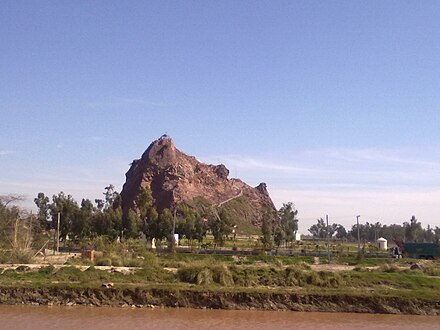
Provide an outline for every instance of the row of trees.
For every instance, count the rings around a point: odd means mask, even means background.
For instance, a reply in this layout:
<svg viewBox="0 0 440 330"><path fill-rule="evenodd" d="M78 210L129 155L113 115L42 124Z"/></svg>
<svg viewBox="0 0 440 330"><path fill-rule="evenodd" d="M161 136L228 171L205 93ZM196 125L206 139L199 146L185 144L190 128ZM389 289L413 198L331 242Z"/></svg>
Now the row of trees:
<svg viewBox="0 0 440 330"><path fill-rule="evenodd" d="M86 238L103 235L115 238L119 236L123 228L122 219L122 212L119 194L114 189L114 185L109 185L104 192L105 199L96 199L94 203L88 199L83 199L79 205L71 195L67 195L61 192L57 195L53 195L51 199L43 193L38 194L34 201L38 209L38 216L40 227L46 231L57 228L58 213L60 216L60 238L63 242L68 237L76 241Z"/></svg>
<svg viewBox="0 0 440 330"><path fill-rule="evenodd" d="M159 212L155 207L151 192L145 188L141 188L132 208L123 212L122 208L121 197L112 184L104 188L103 199L97 199L93 202L88 199L82 199L80 204L71 195L67 195L61 192L51 198L40 192L34 200L39 212L35 215L23 211L14 204L22 199L18 196L5 196L0 198L0 238L2 242L8 242L9 247L20 245L17 238L27 237L21 245L28 247L37 240L39 244L51 238L57 226L59 217L60 240L65 242L68 238L76 243L100 236L106 236L112 239L121 238L134 238L142 236L149 239L173 241L172 234L176 233L192 242L196 241L201 242L209 230L214 237L215 242L222 245L225 239L233 232L235 224L233 215L225 208L217 209L205 201L195 209L184 204L177 206L175 210L164 209ZM286 203L276 212L266 212L263 217L262 239L264 246L281 245L293 241L298 228L297 211L292 203Z"/></svg>
<svg viewBox="0 0 440 330"><path fill-rule="evenodd" d="M68 238L76 242L104 235L114 239L118 237L125 238L136 238L142 236L150 240L155 239L160 241L165 239L169 242L173 242L172 234L176 233L190 241L202 241L208 231L212 233L216 242L221 245L227 236L231 234L235 224L231 215L225 208L217 209L205 201L202 206L196 209L183 204L179 205L172 211L166 208L160 211L156 209L150 190L146 188L141 188L131 209L123 211L121 205L121 196L115 190L112 184L105 188L103 199L97 199L93 202L88 199L83 199L79 205L71 195L67 195L61 192L57 195L53 195L51 199L43 193L39 193L34 201L38 208L38 217L41 227L47 231L56 228L58 214L60 214L60 238L62 242Z"/></svg>
<svg viewBox="0 0 440 330"><path fill-rule="evenodd" d="M429 225L424 229L419 221L413 215L410 220L401 224L384 225L379 222L371 223L359 224L359 235L362 242L375 242L378 238L383 237L389 240L397 240L411 242L432 242L440 240L440 227L431 228ZM322 219L317 219L317 223L308 228L310 233L314 238L321 239L327 238L327 234L330 238L335 239L349 241L357 241L358 237L358 225L355 224L348 230L340 224L330 224L327 229L326 222Z"/></svg>

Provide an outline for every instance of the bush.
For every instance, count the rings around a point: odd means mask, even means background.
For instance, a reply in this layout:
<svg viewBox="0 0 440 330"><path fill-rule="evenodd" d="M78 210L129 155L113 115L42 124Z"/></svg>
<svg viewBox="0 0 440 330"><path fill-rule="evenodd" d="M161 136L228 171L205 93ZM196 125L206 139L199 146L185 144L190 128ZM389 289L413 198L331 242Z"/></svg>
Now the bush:
<svg viewBox="0 0 440 330"><path fill-rule="evenodd" d="M292 266L285 269L285 285L288 286L297 286L301 285L301 282L303 277L302 270L298 267L297 267Z"/></svg>
<svg viewBox="0 0 440 330"><path fill-rule="evenodd" d="M31 252L17 251L16 251L11 254L9 262L12 263L20 263L27 264L31 262L32 256Z"/></svg>
<svg viewBox="0 0 440 330"><path fill-rule="evenodd" d="M201 285L207 285L212 284L213 280L213 272L208 268L204 268L199 271L195 273L190 274L193 275L195 275L195 277L191 283L194 283L194 279L196 284Z"/></svg>
<svg viewBox="0 0 440 330"><path fill-rule="evenodd" d="M234 283L234 279L232 274L229 269L225 264L219 263L215 263L209 260L207 261L198 261L194 262L189 265L181 267L177 273L178 278L183 282L191 283L201 285L208 285L214 283L226 286L233 285Z"/></svg>
<svg viewBox="0 0 440 330"><path fill-rule="evenodd" d="M234 283L232 275L229 269L226 265L222 264L213 269L214 277L214 281L224 286L232 286Z"/></svg>
<svg viewBox="0 0 440 330"><path fill-rule="evenodd" d="M108 257L101 257L96 260L95 265L100 266L111 266L112 264L112 259Z"/></svg>
<svg viewBox="0 0 440 330"><path fill-rule="evenodd" d="M254 270L252 269L245 268L245 269L233 267L232 270L231 268L232 272L233 281L236 285L248 287L254 286L258 284L258 277Z"/></svg>
<svg viewBox="0 0 440 330"><path fill-rule="evenodd" d="M54 266L50 265L49 266L43 267L38 270L38 273L48 275L53 274L55 270Z"/></svg>
<svg viewBox="0 0 440 330"><path fill-rule="evenodd" d="M423 273L430 276L440 276L440 267L428 267L423 269Z"/></svg>
<svg viewBox="0 0 440 330"><path fill-rule="evenodd" d="M171 282L175 281L175 275L170 272L169 272L158 267L147 267L149 268L144 268L140 269L135 272L135 276L139 278L143 281L160 282Z"/></svg>
<svg viewBox="0 0 440 330"><path fill-rule="evenodd" d="M118 256L112 256L111 259L111 265L116 267L120 267L124 266L124 264L122 258Z"/></svg>
<svg viewBox="0 0 440 330"><path fill-rule="evenodd" d="M353 271L360 272L365 272L369 270L365 267L361 266L357 266L353 268Z"/></svg>
<svg viewBox="0 0 440 330"><path fill-rule="evenodd" d="M143 259L144 263L144 265L149 266L157 266L158 264L158 260L156 254L151 252L146 252L142 254Z"/></svg>
<svg viewBox="0 0 440 330"><path fill-rule="evenodd" d="M144 262L144 260L135 258L129 258L124 260L124 266L129 267L142 267Z"/></svg>
<svg viewBox="0 0 440 330"><path fill-rule="evenodd" d="M78 269L74 267L64 267L60 269L54 275L57 280L64 281L79 281L82 277L82 272Z"/></svg>
<svg viewBox="0 0 440 330"><path fill-rule="evenodd" d="M382 264L378 269L378 271L389 273L395 273L400 272L400 268L393 264Z"/></svg>

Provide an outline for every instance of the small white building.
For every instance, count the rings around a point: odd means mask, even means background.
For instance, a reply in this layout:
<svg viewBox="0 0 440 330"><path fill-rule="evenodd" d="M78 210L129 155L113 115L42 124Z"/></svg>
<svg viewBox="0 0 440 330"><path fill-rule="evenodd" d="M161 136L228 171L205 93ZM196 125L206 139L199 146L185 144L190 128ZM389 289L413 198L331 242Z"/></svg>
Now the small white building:
<svg viewBox="0 0 440 330"><path fill-rule="evenodd" d="M387 244L387 240L384 238L382 237L377 240L378 246L379 249L382 250L386 250L388 249Z"/></svg>
<svg viewBox="0 0 440 330"><path fill-rule="evenodd" d="M295 233L295 241L301 241L301 234L299 233Z"/></svg>

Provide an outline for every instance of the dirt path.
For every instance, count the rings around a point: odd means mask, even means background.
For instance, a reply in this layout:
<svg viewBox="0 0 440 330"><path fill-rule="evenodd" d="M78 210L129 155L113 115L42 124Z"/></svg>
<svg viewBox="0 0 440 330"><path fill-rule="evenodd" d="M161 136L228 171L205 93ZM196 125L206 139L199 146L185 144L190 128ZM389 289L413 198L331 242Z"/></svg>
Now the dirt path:
<svg viewBox="0 0 440 330"><path fill-rule="evenodd" d="M242 196L243 195L243 191L241 190L240 190L239 194L224 201L218 204L218 208L219 208L223 205L233 200Z"/></svg>
<svg viewBox="0 0 440 330"><path fill-rule="evenodd" d="M327 264L313 264L315 265L310 265L313 271L330 271L332 272L337 271L350 271L354 269L356 267L354 266L347 265Z"/></svg>

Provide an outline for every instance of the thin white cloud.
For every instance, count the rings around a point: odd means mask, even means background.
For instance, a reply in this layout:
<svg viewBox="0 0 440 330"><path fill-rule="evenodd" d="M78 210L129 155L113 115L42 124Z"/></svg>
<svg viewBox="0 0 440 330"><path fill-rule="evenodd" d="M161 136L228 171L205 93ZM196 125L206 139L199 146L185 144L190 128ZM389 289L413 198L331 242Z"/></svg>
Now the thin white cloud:
<svg viewBox="0 0 440 330"><path fill-rule="evenodd" d="M8 150L0 150L0 156L4 156L9 155L14 153L14 151Z"/></svg>
<svg viewBox="0 0 440 330"><path fill-rule="evenodd" d="M172 106L171 104L161 102L151 101L145 99L139 98L115 97L110 99L101 101L95 101L87 103L85 107L96 109L109 108L132 107L141 107L158 108L162 108Z"/></svg>
<svg viewBox="0 0 440 330"><path fill-rule="evenodd" d="M329 216L332 222L340 223L346 226L351 226L354 222L356 215L361 215L361 222L379 221L384 224L401 223L409 220L413 214L421 221L423 225L440 226L438 215L440 211L440 188L434 189L403 189L384 188L364 190L350 189L305 190L299 189L285 190L269 189L271 196L278 207L284 202L293 201L299 211L300 231L306 233L308 228L315 223L317 218Z"/></svg>
<svg viewBox="0 0 440 330"><path fill-rule="evenodd" d="M276 157L258 157L231 155L205 157L215 163L223 163L231 170L237 169L245 171L245 175L252 173L258 173L275 177L285 174L287 180L296 178L304 181L308 178L311 183L321 179L324 183L356 184L365 183L376 184L424 184L440 184L440 163L433 159L416 158L411 159L394 151L389 153L385 150L359 149L329 149L325 150L317 150L297 152L294 160L282 155Z"/></svg>
<svg viewBox="0 0 440 330"><path fill-rule="evenodd" d="M305 152L306 155L323 157L347 162L378 162L395 164L426 166L432 166L440 168L440 162L432 159L423 159L419 154L420 150L396 149L385 149L363 148L359 149L337 148L329 148L331 149L314 150ZM435 153L430 152L431 156L435 156Z"/></svg>
<svg viewBox="0 0 440 330"><path fill-rule="evenodd" d="M310 171L311 169L299 167L292 165L279 163L268 160L259 159L247 156L231 155L227 155L223 156L219 156L207 157L205 162L210 163L223 163L232 168L237 167L241 169L252 169L271 170L291 172L295 172L297 173L306 171Z"/></svg>
<svg viewBox="0 0 440 330"><path fill-rule="evenodd" d="M435 151L415 150L335 149L296 151L295 159L289 158L288 153L277 156L248 156L230 155L206 157L212 161L224 163L233 173L237 167L240 179L252 184L262 181L266 181L271 196L277 207L288 201L294 202L299 211L301 232L306 233L308 228L319 218L329 214L335 221L351 227L356 214L363 214L363 221L377 219L384 223L401 223L408 220L412 215L416 215L423 224L440 225L437 215L440 211L440 156Z"/></svg>

